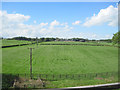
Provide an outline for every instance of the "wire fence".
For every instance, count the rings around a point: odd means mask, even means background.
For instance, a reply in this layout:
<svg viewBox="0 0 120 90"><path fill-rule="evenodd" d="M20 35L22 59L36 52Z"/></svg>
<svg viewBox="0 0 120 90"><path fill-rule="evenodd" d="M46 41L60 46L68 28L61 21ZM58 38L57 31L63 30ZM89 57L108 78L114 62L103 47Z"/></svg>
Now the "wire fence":
<svg viewBox="0 0 120 90"><path fill-rule="evenodd" d="M52 86L52 82L51 84L52 81L67 80L79 80L77 81L84 80L82 81L86 80L90 80L93 79L91 80L100 79L105 79L111 77L115 78L113 79L118 78L118 72L106 72L102 73L97 73L81 74L56 74L58 75L54 74L32 74L32 80L29 74L8 74L10 75L6 74L2 74L2 88L11 88L9 87L18 88L46 88L50 86L48 85Z"/></svg>
<svg viewBox="0 0 120 90"><path fill-rule="evenodd" d="M118 76L118 72L105 72L101 73L95 73L81 74L32 74L32 78L37 80L39 78L42 80L52 81L61 80L66 80L64 79L71 80L77 80L86 79L101 78L113 77L117 77ZM18 77L30 78L30 75L28 74L17 74Z"/></svg>

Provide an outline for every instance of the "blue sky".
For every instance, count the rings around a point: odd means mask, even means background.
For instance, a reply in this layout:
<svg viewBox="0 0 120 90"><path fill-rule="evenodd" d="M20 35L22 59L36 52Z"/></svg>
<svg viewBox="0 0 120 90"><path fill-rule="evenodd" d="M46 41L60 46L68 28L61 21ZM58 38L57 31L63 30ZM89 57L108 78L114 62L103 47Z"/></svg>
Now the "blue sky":
<svg viewBox="0 0 120 90"><path fill-rule="evenodd" d="M3 25L3 37L26 36L29 37L52 37L69 38L76 37L92 39L103 39L112 38L112 35L118 31L118 28L116 24L115 25L117 18L117 7L116 2L5 2L3 3L2 4L2 14L5 10L5 17L10 17L6 20L5 24L7 22L5 29ZM12 23L14 21L10 27L10 21L11 20ZM18 13L19 15L19 17L15 17L17 16ZM10 19L11 18L12 16L13 20ZM40 24L44 26L39 26ZM28 15L29 17L29 18L27 17ZM8 27L7 24L8 24L9 24ZM26 19L28 20L23 20ZM13 32L15 33L10 33ZM18 22L17 20L18 18ZM8 19L8 23L7 21ZM17 21L17 25L16 23Z"/></svg>
<svg viewBox="0 0 120 90"><path fill-rule="evenodd" d="M2 0L2 2L119 2L119 0Z"/></svg>

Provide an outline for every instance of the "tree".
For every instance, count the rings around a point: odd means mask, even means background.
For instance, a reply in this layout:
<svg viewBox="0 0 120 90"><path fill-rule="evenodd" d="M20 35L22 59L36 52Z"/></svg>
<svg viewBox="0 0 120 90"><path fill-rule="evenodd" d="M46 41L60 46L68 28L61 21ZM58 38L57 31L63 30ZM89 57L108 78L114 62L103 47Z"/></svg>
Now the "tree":
<svg viewBox="0 0 120 90"><path fill-rule="evenodd" d="M113 44L120 44L120 31L114 34L113 35L112 40Z"/></svg>

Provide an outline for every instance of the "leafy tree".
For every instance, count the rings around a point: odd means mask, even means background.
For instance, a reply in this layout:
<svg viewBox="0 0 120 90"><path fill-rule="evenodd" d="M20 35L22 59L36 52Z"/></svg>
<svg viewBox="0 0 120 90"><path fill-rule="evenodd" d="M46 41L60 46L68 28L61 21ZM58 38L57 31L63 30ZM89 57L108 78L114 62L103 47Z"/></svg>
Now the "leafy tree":
<svg viewBox="0 0 120 90"><path fill-rule="evenodd" d="M120 31L118 32L112 35L115 35L113 36L112 39L113 44L120 44Z"/></svg>

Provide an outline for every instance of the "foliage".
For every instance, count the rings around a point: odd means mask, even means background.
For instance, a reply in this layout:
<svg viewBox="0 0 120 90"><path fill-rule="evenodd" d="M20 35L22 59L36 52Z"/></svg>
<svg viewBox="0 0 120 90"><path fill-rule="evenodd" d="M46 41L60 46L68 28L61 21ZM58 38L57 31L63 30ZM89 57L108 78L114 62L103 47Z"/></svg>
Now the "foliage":
<svg viewBox="0 0 120 90"><path fill-rule="evenodd" d="M97 41L109 42L107 43L112 43L112 39L101 39Z"/></svg>
<svg viewBox="0 0 120 90"><path fill-rule="evenodd" d="M112 39L114 45L115 44L120 44L120 31L116 33L115 33Z"/></svg>
<svg viewBox="0 0 120 90"><path fill-rule="evenodd" d="M8 88L13 86L14 80L14 79L18 77L16 75L8 74L2 74L2 89L7 90Z"/></svg>
<svg viewBox="0 0 120 90"><path fill-rule="evenodd" d="M37 41L38 39L38 42L43 42L56 41L74 41L87 42L91 41L94 42L99 42L97 41L102 42L106 42L110 43L113 41L110 39L106 39L98 40L92 39L92 40L81 38L67 38L69 39L65 38L57 38L57 37L55 38L51 37L52 38L48 37L44 38L46 37L38 38L37 37L35 38L20 37L14 37L12 38L6 38L9 40L20 40L33 41Z"/></svg>

